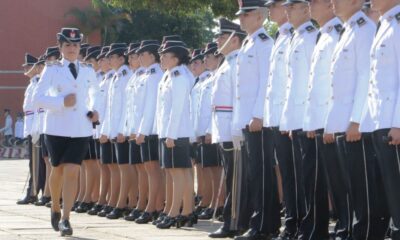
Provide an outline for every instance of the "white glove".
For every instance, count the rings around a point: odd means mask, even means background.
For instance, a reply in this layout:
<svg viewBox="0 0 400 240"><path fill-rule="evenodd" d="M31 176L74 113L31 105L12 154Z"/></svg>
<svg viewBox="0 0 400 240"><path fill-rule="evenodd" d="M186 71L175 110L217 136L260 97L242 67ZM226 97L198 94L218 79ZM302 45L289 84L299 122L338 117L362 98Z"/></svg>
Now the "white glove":
<svg viewBox="0 0 400 240"><path fill-rule="evenodd" d="M241 136L232 136L232 140L233 144L235 150L241 150L241 142L243 141L243 137Z"/></svg>

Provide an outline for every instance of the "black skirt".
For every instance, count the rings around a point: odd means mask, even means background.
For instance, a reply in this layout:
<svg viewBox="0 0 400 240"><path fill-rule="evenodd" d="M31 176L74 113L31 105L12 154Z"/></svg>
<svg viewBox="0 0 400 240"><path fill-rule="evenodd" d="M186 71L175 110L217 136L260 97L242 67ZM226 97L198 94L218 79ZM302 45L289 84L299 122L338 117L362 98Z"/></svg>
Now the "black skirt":
<svg viewBox="0 0 400 240"><path fill-rule="evenodd" d="M203 135L201 138L201 143L198 147L198 158L203 168L206 167L214 167L221 166L221 162L218 150L217 144L206 144L205 142L205 138Z"/></svg>
<svg viewBox="0 0 400 240"><path fill-rule="evenodd" d="M133 141L129 141L129 163L133 165L137 164L141 164L142 162L141 156L141 152L140 145L137 145L135 140L131 140Z"/></svg>
<svg viewBox="0 0 400 240"><path fill-rule="evenodd" d="M42 157L47 157L49 156L47 147L46 146L45 140L44 138L44 134L41 134L40 137L39 141L40 147L40 149Z"/></svg>
<svg viewBox="0 0 400 240"><path fill-rule="evenodd" d="M190 155L190 145L189 138L178 138L175 142L175 147L173 148L167 148L165 143L166 139L164 138L159 140L159 147L161 150L160 154L161 158L161 167L164 168L190 168L192 167Z"/></svg>
<svg viewBox="0 0 400 240"><path fill-rule="evenodd" d="M129 164L129 160L130 160L129 156L130 148L129 143L130 142L126 141L122 143L114 143L114 146L116 151L117 163L120 164Z"/></svg>
<svg viewBox="0 0 400 240"><path fill-rule="evenodd" d="M89 137L80 137L74 138L58 136L48 135L44 135L45 144L46 144L49 154L52 166L56 167L62 164L68 163L80 165L85 156L87 152L89 141Z"/></svg>
<svg viewBox="0 0 400 240"><path fill-rule="evenodd" d="M117 159L115 150L113 144L110 142L105 142L107 143L100 144L100 153L101 151L100 159L102 164L113 164L117 163Z"/></svg>
<svg viewBox="0 0 400 240"><path fill-rule="evenodd" d="M83 159L86 160L100 159L100 144L98 139L96 139L90 138L89 143L89 147L85 158Z"/></svg>
<svg viewBox="0 0 400 240"><path fill-rule="evenodd" d="M141 157L142 162L154 161L158 161L159 160L158 145L158 136L156 135L145 136L145 142L140 145Z"/></svg>
<svg viewBox="0 0 400 240"><path fill-rule="evenodd" d="M198 156L198 144L196 141L195 143L191 143L190 146L190 155L191 159L193 159L196 164L200 164L201 162Z"/></svg>

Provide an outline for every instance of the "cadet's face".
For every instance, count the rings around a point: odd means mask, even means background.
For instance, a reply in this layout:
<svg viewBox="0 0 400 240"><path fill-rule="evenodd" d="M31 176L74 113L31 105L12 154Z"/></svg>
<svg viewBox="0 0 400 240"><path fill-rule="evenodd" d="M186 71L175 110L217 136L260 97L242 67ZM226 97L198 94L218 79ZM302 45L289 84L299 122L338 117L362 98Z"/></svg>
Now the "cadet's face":
<svg viewBox="0 0 400 240"><path fill-rule="evenodd" d="M139 55L137 54L132 54L128 55L128 62L131 69L136 69L140 67Z"/></svg>
<svg viewBox="0 0 400 240"><path fill-rule="evenodd" d="M116 54L113 54L108 56L110 62L111 68L114 68L112 69L117 70L123 65L124 61L123 57Z"/></svg>
<svg viewBox="0 0 400 240"><path fill-rule="evenodd" d="M98 61L99 63L99 65L102 71L105 72L109 71L111 67L110 64L110 62L108 58L102 58Z"/></svg>
<svg viewBox="0 0 400 240"><path fill-rule="evenodd" d="M285 7L281 5L283 4L281 3L273 3L269 8L269 15L270 19L274 22L278 22L282 21L282 18L288 18L284 16L287 14L285 12Z"/></svg>
<svg viewBox="0 0 400 240"><path fill-rule="evenodd" d="M143 52L139 54L139 60L142 66L147 67L148 67L154 63L155 61L153 56L148 52Z"/></svg>
<svg viewBox="0 0 400 240"><path fill-rule="evenodd" d="M310 7L311 17L317 21L318 21L326 15L327 11L330 11L331 7L330 7L331 5L329 0L312 0L310 4Z"/></svg>
<svg viewBox="0 0 400 240"><path fill-rule="evenodd" d="M216 42L219 49L225 44L228 39L230 35L228 34L222 34L218 36Z"/></svg>
<svg viewBox="0 0 400 240"><path fill-rule="evenodd" d="M256 25L258 22L259 15L260 15L258 11L254 10L253 11L247 12L243 14L239 15L240 24L241 28L242 29L247 32L248 32L252 30L254 25Z"/></svg>
<svg viewBox="0 0 400 240"><path fill-rule="evenodd" d="M218 66L219 62L219 58L217 57L213 54L207 54L206 56L205 54L204 60L205 68L209 70L215 70Z"/></svg>
<svg viewBox="0 0 400 240"><path fill-rule="evenodd" d="M173 53L168 52L168 53L161 54L160 59L162 68L165 69L171 69L177 66L179 61L175 56Z"/></svg>
<svg viewBox="0 0 400 240"><path fill-rule="evenodd" d="M202 60L199 59L194 61L191 64L191 68L192 72L196 77L200 75L204 70L205 68L204 64Z"/></svg>
<svg viewBox="0 0 400 240"><path fill-rule="evenodd" d="M343 13L346 12L346 8L347 9L350 2L350 0L331 0L332 6L333 6L333 10L335 14L336 15L340 17L341 16L343 16Z"/></svg>
<svg viewBox="0 0 400 240"><path fill-rule="evenodd" d="M296 25L301 21L303 20L304 16L309 10L309 8L307 4L301 3L295 3L297 4L292 4L286 5L286 11L289 22L295 25Z"/></svg>
<svg viewBox="0 0 400 240"><path fill-rule="evenodd" d="M60 45L60 51L65 59L66 59L72 62L78 59L80 48L80 43L73 43L65 42Z"/></svg>
<svg viewBox="0 0 400 240"><path fill-rule="evenodd" d="M24 66L23 69L25 74L26 74L31 70L33 66L31 65L26 65L28 66Z"/></svg>
<svg viewBox="0 0 400 240"><path fill-rule="evenodd" d="M91 58L87 60L86 63L89 64L97 71L99 67L99 65L96 59L95 58Z"/></svg>

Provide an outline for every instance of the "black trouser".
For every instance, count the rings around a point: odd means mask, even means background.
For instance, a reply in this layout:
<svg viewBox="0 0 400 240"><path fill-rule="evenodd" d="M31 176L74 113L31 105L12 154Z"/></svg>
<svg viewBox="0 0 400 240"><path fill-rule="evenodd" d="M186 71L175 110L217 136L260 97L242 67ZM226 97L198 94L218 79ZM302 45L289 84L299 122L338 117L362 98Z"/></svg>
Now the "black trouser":
<svg viewBox="0 0 400 240"><path fill-rule="evenodd" d="M298 134L301 130L292 131L293 136L293 140L292 142L287 134L283 134L276 128L274 128L274 137L277 146L276 153L282 178L282 182L285 206L286 210L285 223L285 230L289 235L294 236L298 233L298 229L302 220L305 215L305 200L302 173L302 159L300 143Z"/></svg>
<svg viewBox="0 0 400 240"><path fill-rule="evenodd" d="M250 219L249 227L263 233L271 233L271 225L269 213L271 202L265 199L266 193L270 194L273 192L272 173L272 161L265 161L262 154L262 131L256 132L250 132L248 128L242 130L243 131L245 147L244 162L248 165L247 172L248 210L252 215Z"/></svg>
<svg viewBox="0 0 400 240"><path fill-rule="evenodd" d="M399 186L400 180L400 150L398 146L389 145L386 138L390 129L382 129L374 132L372 137L374 148L376 152L379 166L381 171L381 175L383 180L384 187L386 194L389 211L392 218L392 240L400 240L400 190Z"/></svg>
<svg viewBox="0 0 400 240"><path fill-rule="evenodd" d="M32 138L30 134L27 139L28 139L28 146L29 164L29 174L30 174L28 186L26 194L28 196L35 196L33 189L33 168L32 170L33 153Z"/></svg>
<svg viewBox="0 0 400 240"><path fill-rule="evenodd" d="M337 141L339 157L341 162L348 166L350 187L351 187L351 198L353 202L354 214L352 237L353 235L353 240L377 240L384 239L386 231L388 227L389 220L385 194L383 189L379 167L377 163L375 152L373 148L371 134L363 134L361 141L353 142L347 142L344 134L338 134L336 141Z"/></svg>
<svg viewBox="0 0 400 240"><path fill-rule="evenodd" d="M306 132L300 132L294 138L294 142L297 138L301 147L302 153L301 163L302 162L303 185L305 197L306 211L305 216L302 221L300 227L299 240L318 240L329 239L329 234L328 230L329 226L329 212L328 195L325 170L321 156L322 141L320 132L317 138L307 138Z"/></svg>
<svg viewBox="0 0 400 240"><path fill-rule="evenodd" d="M38 194L41 190L43 195L44 191L46 178L46 166L40 150L40 148L35 145L32 144L32 138L29 134L28 138L29 166L29 171L30 175L29 179L29 183L27 191L27 195L30 196L34 196L38 195ZM35 147L37 148L35 152L36 152L36 160L36 164L39 164L37 168L38 169L33 169L33 148ZM36 194L34 194L33 187L33 175L34 177L33 171L39 171L37 172L36 173L37 178L36 189Z"/></svg>
<svg viewBox="0 0 400 240"><path fill-rule="evenodd" d="M349 175L347 161L343 162L338 156L338 151L336 143L328 144L323 144L322 135L317 135L318 146L321 151L322 164L325 169L327 178L328 188L329 188L333 207L337 216L337 220L335 228L336 237L342 239L349 239L351 235L352 227L353 210L350 194L350 188Z"/></svg>
<svg viewBox="0 0 400 240"><path fill-rule="evenodd" d="M224 168L226 184L226 196L223 213L224 224L223 225L223 229L227 231L238 230L245 229L247 224L243 227L243 220L241 220L244 216L248 220L246 212L247 211L246 206L242 204L239 209L238 218L238 226L234 226L234 224L231 224L232 220L232 187L234 179L233 173L234 169L234 157L233 142L224 142L217 145L222 161L223 166ZM244 198L243 193L245 192L241 192L240 196L236 196L242 199Z"/></svg>
<svg viewBox="0 0 400 240"><path fill-rule="evenodd" d="M277 178L274 167L276 162L276 154L277 145L275 139L275 131L271 128L263 128L262 134L263 152L262 150L264 165L264 185L272 188L269 192L264 189L263 190L264 205L269 208L264 211L264 221L267 221L267 225L271 228L267 230L271 233L279 232L281 226L280 213L280 204L277 183Z"/></svg>

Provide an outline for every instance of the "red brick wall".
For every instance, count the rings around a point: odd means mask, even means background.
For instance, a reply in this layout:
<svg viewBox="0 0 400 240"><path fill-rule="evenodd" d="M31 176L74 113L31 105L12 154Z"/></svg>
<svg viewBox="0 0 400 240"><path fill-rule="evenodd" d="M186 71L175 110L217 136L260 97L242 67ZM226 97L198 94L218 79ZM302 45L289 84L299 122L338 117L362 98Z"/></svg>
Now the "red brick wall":
<svg viewBox="0 0 400 240"><path fill-rule="evenodd" d="M71 8L77 7L82 9L91 6L91 0L0 0L0 7L1 11L0 18L0 71L9 70L18 71L22 70L21 65L24 61L24 56L25 52L29 52L36 56L42 55L47 47L56 45L56 34L63 26L69 26L74 23L74 18L64 16ZM14 120L17 112L21 112L24 92L29 80L22 74L0 74L0 129L4 123L3 112L3 108L11 108ZM100 44L100 33L94 33L89 38L91 44Z"/></svg>

